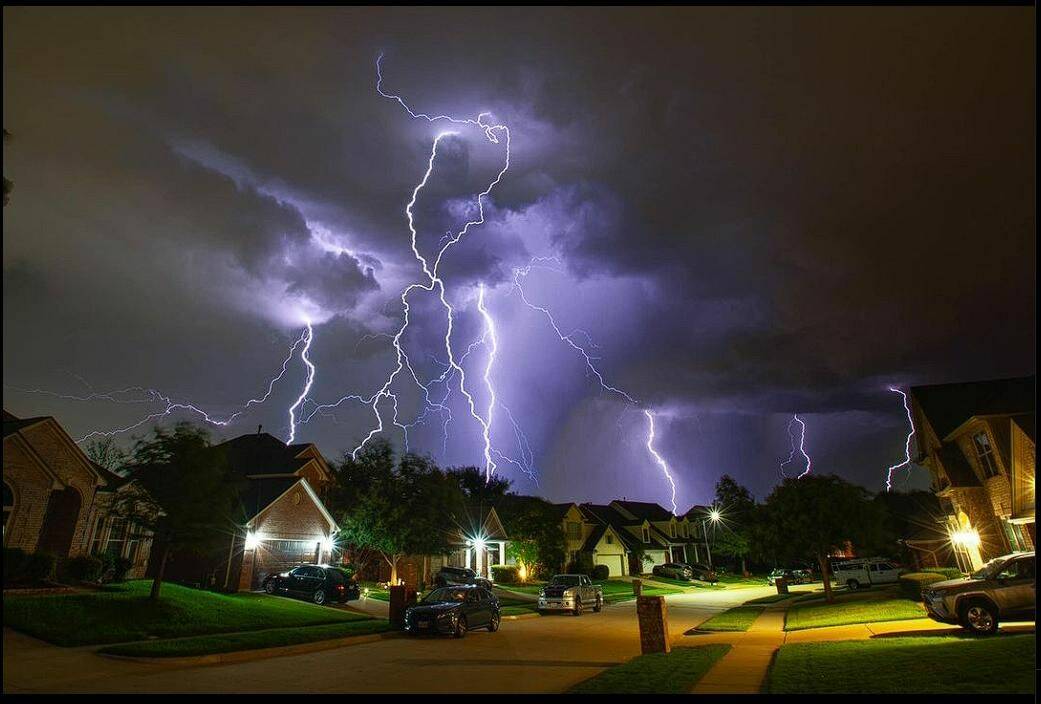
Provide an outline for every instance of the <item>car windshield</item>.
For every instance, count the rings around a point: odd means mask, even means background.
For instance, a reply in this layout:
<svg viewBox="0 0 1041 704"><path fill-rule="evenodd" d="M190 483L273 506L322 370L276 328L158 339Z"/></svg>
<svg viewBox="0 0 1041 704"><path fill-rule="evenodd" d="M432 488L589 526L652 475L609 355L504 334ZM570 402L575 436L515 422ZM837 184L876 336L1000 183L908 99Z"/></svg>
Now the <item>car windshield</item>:
<svg viewBox="0 0 1041 704"><path fill-rule="evenodd" d="M580 577L572 575L558 575L553 577L550 583L553 585L568 586L578 586L580 583Z"/></svg>
<svg viewBox="0 0 1041 704"><path fill-rule="evenodd" d="M461 603L465 602L468 590L448 587L432 590L422 601L424 603L435 603L452 602Z"/></svg>
<svg viewBox="0 0 1041 704"><path fill-rule="evenodd" d="M1001 569L1008 559L1007 557L1000 557L992 559L986 563L977 571L971 575L973 579L981 580L993 578Z"/></svg>

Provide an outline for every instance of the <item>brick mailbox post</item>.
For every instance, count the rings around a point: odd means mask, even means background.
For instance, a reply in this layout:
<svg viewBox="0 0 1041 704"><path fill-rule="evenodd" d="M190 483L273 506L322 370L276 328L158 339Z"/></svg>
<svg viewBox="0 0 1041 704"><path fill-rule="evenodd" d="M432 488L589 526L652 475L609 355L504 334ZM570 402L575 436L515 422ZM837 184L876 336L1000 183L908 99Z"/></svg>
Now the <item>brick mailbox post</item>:
<svg viewBox="0 0 1041 704"><path fill-rule="evenodd" d="M789 592L787 580L783 578L779 578L775 580L775 584L777 592L777 594L788 594Z"/></svg>
<svg viewBox="0 0 1041 704"><path fill-rule="evenodd" d="M637 610L639 625L642 654L657 653L667 653L671 650L668 626L667 606L663 596L637 596Z"/></svg>
<svg viewBox="0 0 1041 704"><path fill-rule="evenodd" d="M404 629L404 615L406 608L416 603L417 596L415 590L409 590L405 585L394 585L389 588L389 621L391 626L396 629Z"/></svg>

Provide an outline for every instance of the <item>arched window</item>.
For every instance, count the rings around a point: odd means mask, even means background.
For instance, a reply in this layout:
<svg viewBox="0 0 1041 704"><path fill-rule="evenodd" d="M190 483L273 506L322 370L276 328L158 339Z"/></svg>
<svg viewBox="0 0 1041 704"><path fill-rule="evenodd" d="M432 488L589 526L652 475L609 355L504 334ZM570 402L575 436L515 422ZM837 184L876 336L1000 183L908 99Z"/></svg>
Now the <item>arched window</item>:
<svg viewBox="0 0 1041 704"><path fill-rule="evenodd" d="M15 506L15 498L13 490L6 481L3 484L3 534L5 542L6 540L6 528Z"/></svg>

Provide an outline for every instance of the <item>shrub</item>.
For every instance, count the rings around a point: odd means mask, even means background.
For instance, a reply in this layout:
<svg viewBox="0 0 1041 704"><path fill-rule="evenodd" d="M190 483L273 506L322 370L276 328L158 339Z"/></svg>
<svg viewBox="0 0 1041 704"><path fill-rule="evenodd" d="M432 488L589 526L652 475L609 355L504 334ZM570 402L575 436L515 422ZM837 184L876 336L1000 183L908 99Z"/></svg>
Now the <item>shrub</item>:
<svg viewBox="0 0 1041 704"><path fill-rule="evenodd" d="M923 573L934 573L943 575L945 579L958 579L964 576L960 569L953 567L936 567L934 568L924 568L920 571Z"/></svg>
<svg viewBox="0 0 1041 704"><path fill-rule="evenodd" d="M520 581L519 574L519 568L514 565L492 565L491 569L493 581L500 583L515 583Z"/></svg>
<svg viewBox="0 0 1041 704"><path fill-rule="evenodd" d="M122 582L126 580L127 571L134 565L129 559L122 557L114 556L106 553L100 556L103 565L100 579L103 582L109 583Z"/></svg>
<svg viewBox="0 0 1041 704"><path fill-rule="evenodd" d="M22 577L25 564L28 557L24 550L17 548L3 548L3 579L5 584L18 582Z"/></svg>
<svg viewBox="0 0 1041 704"><path fill-rule="evenodd" d="M104 566L103 561L97 557L88 555L82 555L62 560L60 566L60 574L63 581L84 582L97 582L102 574Z"/></svg>
<svg viewBox="0 0 1041 704"><path fill-rule="evenodd" d="M593 567L591 574L591 578L594 580L605 580L609 578L610 574L610 570L608 565L598 564Z"/></svg>
<svg viewBox="0 0 1041 704"><path fill-rule="evenodd" d="M901 575L899 578L900 587L905 596L912 599L918 600L922 600L922 590L928 585L937 582L944 581L945 577L941 574L933 572L918 572Z"/></svg>
<svg viewBox="0 0 1041 704"><path fill-rule="evenodd" d="M54 576L57 559L53 554L42 552L35 552L26 555L22 565L21 573L17 577L19 581L30 582L38 582L51 580Z"/></svg>

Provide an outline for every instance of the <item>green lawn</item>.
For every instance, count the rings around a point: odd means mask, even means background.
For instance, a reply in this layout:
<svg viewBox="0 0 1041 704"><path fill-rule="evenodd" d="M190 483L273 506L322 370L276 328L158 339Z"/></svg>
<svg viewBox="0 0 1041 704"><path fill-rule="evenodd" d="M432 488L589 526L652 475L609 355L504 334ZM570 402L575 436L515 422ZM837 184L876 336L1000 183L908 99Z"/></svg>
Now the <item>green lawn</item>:
<svg viewBox="0 0 1041 704"><path fill-rule="evenodd" d="M838 601L834 604L820 603L797 603L787 610L785 630L789 631L822 627L917 618L926 617L925 609L920 603L907 599L882 597L877 599Z"/></svg>
<svg viewBox="0 0 1041 704"><path fill-rule="evenodd" d="M907 637L782 645L763 688L767 693L891 693L895 694L930 693L968 694L973 693L1034 693L1034 670L1036 648L1033 635L1003 635L987 638L940 636Z"/></svg>
<svg viewBox="0 0 1041 704"><path fill-rule="evenodd" d="M739 588L768 586L766 575L751 575L747 578L740 574L724 574L718 576L720 585L724 585L730 588Z"/></svg>
<svg viewBox="0 0 1041 704"><path fill-rule="evenodd" d="M389 622L382 619L361 619L333 624L293 628L286 628L149 641L110 646L100 649L100 653L138 657L173 657L194 656L275 647L383 632L391 630Z"/></svg>
<svg viewBox="0 0 1041 704"><path fill-rule="evenodd" d="M497 584L495 585L509 591L528 594L537 595L539 591L546 583L528 583L518 584Z"/></svg>
<svg viewBox="0 0 1041 704"><path fill-rule="evenodd" d="M568 692L583 694L686 694L691 688L731 646L726 644L703 645L705 646L675 648L668 654L662 653L639 656L623 664L612 667L572 687Z"/></svg>
<svg viewBox="0 0 1041 704"><path fill-rule="evenodd" d="M765 609L760 606L739 606L724 611L712 617L698 626L698 630L711 631L747 631L751 625Z"/></svg>
<svg viewBox="0 0 1041 704"><path fill-rule="evenodd" d="M641 579L650 580L658 583L674 585L687 589L702 588L726 588L721 584L712 584L701 581L694 581L682 580L668 577L658 576L648 576Z"/></svg>
<svg viewBox="0 0 1041 704"><path fill-rule="evenodd" d="M169 583L163 585L160 600L155 604L148 599L151 581L136 580L95 592L60 595L5 597L3 601L3 620L5 625L46 641L63 646L115 643L158 637L163 638L339 623L366 618L360 615L291 599L251 593L221 594L188 588Z"/></svg>

